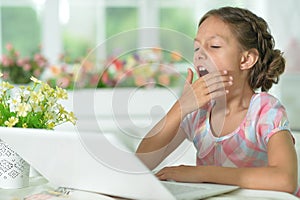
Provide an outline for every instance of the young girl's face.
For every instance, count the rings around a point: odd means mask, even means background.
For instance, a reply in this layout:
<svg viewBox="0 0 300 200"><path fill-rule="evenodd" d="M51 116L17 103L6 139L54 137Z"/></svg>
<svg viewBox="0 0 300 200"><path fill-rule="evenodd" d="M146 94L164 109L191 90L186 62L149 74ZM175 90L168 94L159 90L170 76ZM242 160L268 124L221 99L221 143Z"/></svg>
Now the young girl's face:
<svg viewBox="0 0 300 200"><path fill-rule="evenodd" d="M214 16L210 16L199 26L197 34L195 39L194 46L194 65L199 76L203 76L207 73L218 70L226 70L232 74L238 71L240 67L241 58L242 52L239 43L227 24L220 19Z"/></svg>

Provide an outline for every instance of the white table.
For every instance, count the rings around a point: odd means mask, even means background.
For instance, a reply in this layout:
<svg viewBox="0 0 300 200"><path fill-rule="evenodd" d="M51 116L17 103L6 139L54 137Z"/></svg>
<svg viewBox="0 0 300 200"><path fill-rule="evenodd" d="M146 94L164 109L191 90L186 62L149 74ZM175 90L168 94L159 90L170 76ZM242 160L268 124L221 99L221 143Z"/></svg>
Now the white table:
<svg viewBox="0 0 300 200"><path fill-rule="evenodd" d="M0 199L3 200L22 200L26 199L31 200L40 200L44 199L55 200L113 200L113 198L104 195L86 192L80 191L75 191L71 193L73 194L67 195L62 194L64 193L58 192L57 191L58 187L55 186L50 184L46 179L41 176L37 176L35 177L31 177L30 180L29 186L24 188L18 189L0 189ZM37 199L37 194L41 194L39 199L38 197ZM49 198L51 194L54 197ZM43 199L42 197L42 193L44 197ZM48 198L45 197L48 196Z"/></svg>
<svg viewBox="0 0 300 200"><path fill-rule="evenodd" d="M48 194L58 194L58 192L55 192L58 187L51 185L46 179L41 176L30 177L30 183L28 187L20 189L0 189L0 200L22 200L32 195L41 193ZM238 189L238 190L229 193L207 198L207 200L241 200L239 199L248 200L264 200L268 199L281 200L293 200L293 199L297 200L298 198L290 194L282 192L261 190ZM123 199L119 198L110 197L105 195L80 191L72 191L67 197L66 195L49 198L47 199L52 200L108 200ZM32 200L35 198L30 198L28 199ZM34 200L42 200L37 198Z"/></svg>

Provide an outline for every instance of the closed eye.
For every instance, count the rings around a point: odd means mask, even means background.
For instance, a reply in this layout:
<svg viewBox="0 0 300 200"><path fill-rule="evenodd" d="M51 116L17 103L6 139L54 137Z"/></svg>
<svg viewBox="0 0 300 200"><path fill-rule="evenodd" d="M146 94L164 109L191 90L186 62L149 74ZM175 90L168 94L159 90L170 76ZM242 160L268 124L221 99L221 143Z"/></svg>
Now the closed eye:
<svg viewBox="0 0 300 200"><path fill-rule="evenodd" d="M194 48L194 52L198 51L200 48L196 48L195 50Z"/></svg>
<svg viewBox="0 0 300 200"><path fill-rule="evenodd" d="M212 44L211 48L221 48L221 46L213 45Z"/></svg>

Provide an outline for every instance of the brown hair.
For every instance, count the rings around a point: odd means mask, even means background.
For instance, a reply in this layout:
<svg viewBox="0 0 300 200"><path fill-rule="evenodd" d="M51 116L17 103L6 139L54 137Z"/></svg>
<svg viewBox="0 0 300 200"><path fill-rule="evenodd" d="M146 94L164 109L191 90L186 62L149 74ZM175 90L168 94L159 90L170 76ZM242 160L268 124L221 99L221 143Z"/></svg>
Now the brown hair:
<svg viewBox="0 0 300 200"><path fill-rule="evenodd" d="M274 49L275 43L274 39L269 30L268 25L265 20L257 16L248 10L240 8L232 7L224 7L212 10L205 14L200 21L199 26L203 23L204 20L211 16L215 16L218 17L226 23L228 24L232 31L236 36L243 50L248 50L252 48L257 49L259 53L259 57L257 62L251 69L249 73L248 81L250 86L254 90L261 88L261 91L268 91L272 87L273 83L277 84L279 80L279 76L284 72L285 66L285 60L282 55L283 54L279 49Z"/></svg>

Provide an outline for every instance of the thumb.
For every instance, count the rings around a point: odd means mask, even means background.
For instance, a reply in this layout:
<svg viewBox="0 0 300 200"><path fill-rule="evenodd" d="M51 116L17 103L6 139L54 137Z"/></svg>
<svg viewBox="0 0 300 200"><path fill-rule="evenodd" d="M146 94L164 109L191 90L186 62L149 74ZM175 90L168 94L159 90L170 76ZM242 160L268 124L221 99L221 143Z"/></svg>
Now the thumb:
<svg viewBox="0 0 300 200"><path fill-rule="evenodd" d="M188 69L188 73L186 79L186 85L187 83L192 84L193 78L193 72L189 67Z"/></svg>

